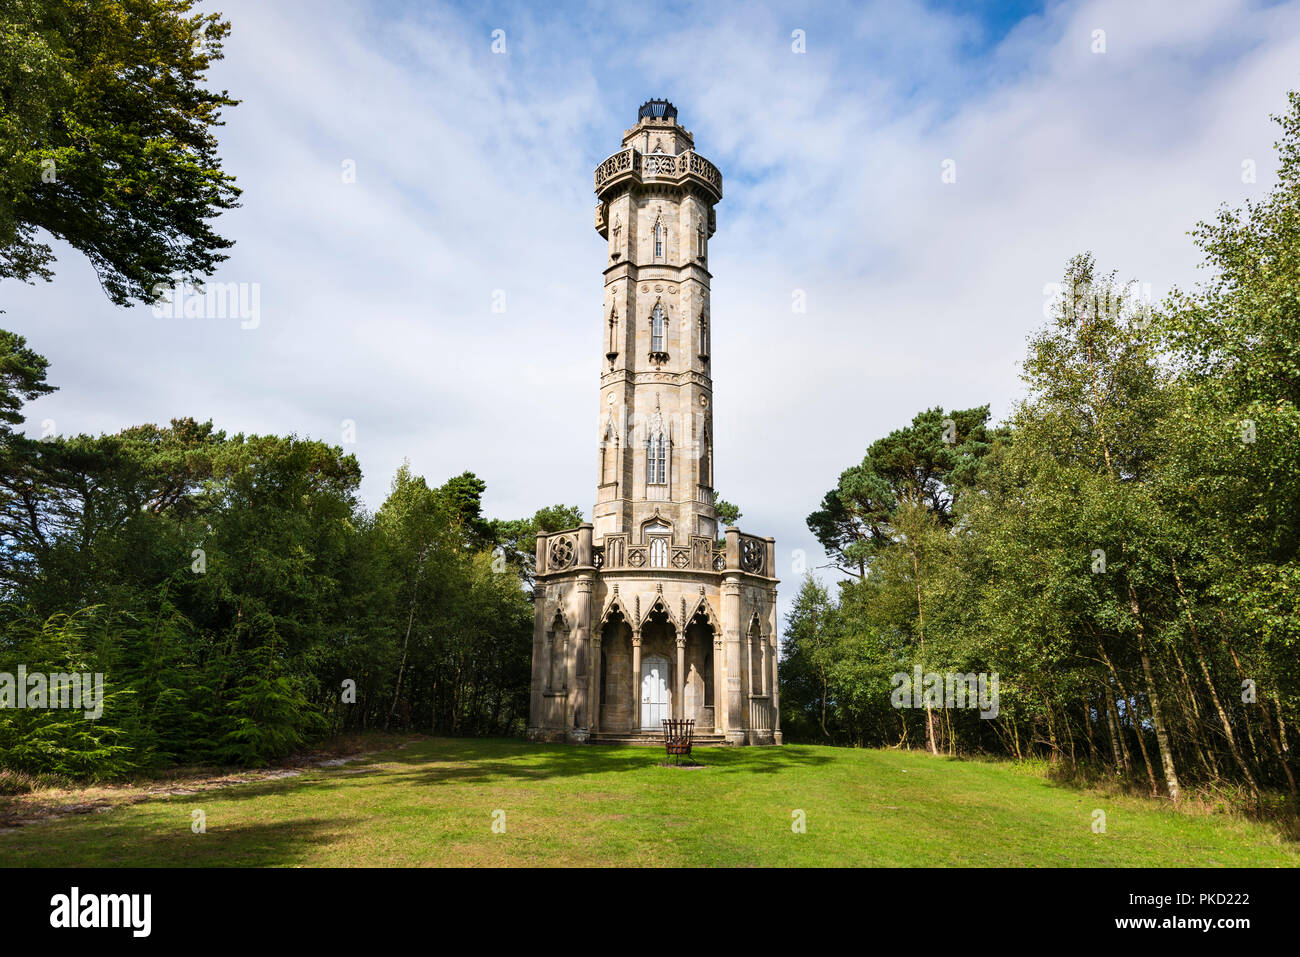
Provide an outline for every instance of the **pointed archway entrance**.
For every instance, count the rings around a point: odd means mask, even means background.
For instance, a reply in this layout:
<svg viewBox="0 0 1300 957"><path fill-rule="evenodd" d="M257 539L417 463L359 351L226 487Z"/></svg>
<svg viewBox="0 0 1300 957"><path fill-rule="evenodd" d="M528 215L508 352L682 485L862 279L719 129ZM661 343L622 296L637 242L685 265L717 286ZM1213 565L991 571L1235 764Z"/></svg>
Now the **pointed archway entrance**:
<svg viewBox="0 0 1300 957"><path fill-rule="evenodd" d="M670 662L664 655L652 654L643 658L641 664L641 712L640 727L644 730L656 731L660 729L665 718L670 717L670 693L669 688Z"/></svg>

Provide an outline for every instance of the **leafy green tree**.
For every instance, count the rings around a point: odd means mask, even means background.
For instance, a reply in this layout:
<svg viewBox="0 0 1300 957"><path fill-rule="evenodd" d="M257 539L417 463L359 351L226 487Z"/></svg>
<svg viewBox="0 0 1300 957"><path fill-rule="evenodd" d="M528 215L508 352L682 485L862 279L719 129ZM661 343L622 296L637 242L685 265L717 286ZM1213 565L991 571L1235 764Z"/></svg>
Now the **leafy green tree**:
<svg viewBox="0 0 1300 957"><path fill-rule="evenodd" d="M4 330L0 330L0 443L4 442L13 427L25 421L21 411L22 404L54 391L56 387L47 384L45 379L48 360L27 347L25 338Z"/></svg>
<svg viewBox="0 0 1300 957"><path fill-rule="evenodd" d="M935 564L934 557L953 523L953 506L962 490L974 483L980 473L980 463L999 433L988 428L989 408L985 406L946 414L938 407L915 415L911 425L871 444L862 463L843 472L837 487L826 495L821 508L808 517L808 524L839 568L865 582L869 574L888 573L886 580L904 585L914 601L906 624L920 662L926 659L926 583ZM928 747L937 754L938 745L932 710L926 705L926 739ZM870 592L881 600L895 599L898 593L873 585Z"/></svg>
<svg viewBox="0 0 1300 957"><path fill-rule="evenodd" d="M821 508L809 515L806 523L841 571L863 579L872 556L879 548L896 543L898 535L893 523L901 506L908 505L924 509L943 527L951 526L953 505L961 490L976 481L981 461L995 439L1006 435L988 427L989 409L985 406L945 414L939 407L915 415L911 425L871 444L862 463L843 472L836 487L825 495Z"/></svg>
<svg viewBox="0 0 1300 957"><path fill-rule="evenodd" d="M541 508L531 518L510 520L497 520L492 523L492 533L506 562L517 569L525 582L530 586L534 582L536 567L536 538L541 533L550 533L576 527L583 522L582 508L557 504Z"/></svg>
<svg viewBox="0 0 1300 957"><path fill-rule="evenodd" d="M835 660L832 650L833 628L831 618L835 610L825 586L810 574L805 576L786 623L780 664L782 723L796 738L817 733L823 738L832 738L832 732L828 727L828 712L833 723L837 712L831 705L831 673Z"/></svg>
<svg viewBox="0 0 1300 957"><path fill-rule="evenodd" d="M715 503L715 508L718 512L719 528L723 529L731 526L736 526L742 514L739 507L717 496Z"/></svg>
<svg viewBox="0 0 1300 957"><path fill-rule="evenodd" d="M156 288L180 280L198 283L213 272L231 243L214 232L209 220L236 205L239 191L221 166L214 129L221 124L221 110L238 102L204 86L209 65L222 57L222 43L231 29L218 13L194 13L195 0L0 0L0 263L0 279L52 279L53 249L39 237L42 229L87 256L107 296L117 305L157 299Z"/></svg>

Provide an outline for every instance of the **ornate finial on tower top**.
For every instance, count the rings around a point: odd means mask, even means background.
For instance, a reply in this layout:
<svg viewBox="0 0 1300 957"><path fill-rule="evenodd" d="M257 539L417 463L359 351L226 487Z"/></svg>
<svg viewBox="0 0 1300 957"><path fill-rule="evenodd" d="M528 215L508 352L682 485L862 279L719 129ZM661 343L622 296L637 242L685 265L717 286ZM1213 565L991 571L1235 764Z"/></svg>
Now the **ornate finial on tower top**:
<svg viewBox="0 0 1300 957"><path fill-rule="evenodd" d="M639 108L638 121L650 118L663 118L675 120L677 116L677 110L667 99L650 99Z"/></svg>

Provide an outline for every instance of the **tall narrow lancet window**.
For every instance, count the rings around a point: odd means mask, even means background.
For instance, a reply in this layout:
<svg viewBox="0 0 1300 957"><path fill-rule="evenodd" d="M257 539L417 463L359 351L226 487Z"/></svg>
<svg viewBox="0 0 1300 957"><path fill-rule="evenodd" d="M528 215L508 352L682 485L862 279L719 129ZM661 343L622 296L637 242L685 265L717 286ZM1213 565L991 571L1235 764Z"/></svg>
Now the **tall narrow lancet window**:
<svg viewBox="0 0 1300 957"><path fill-rule="evenodd" d="M696 252L697 258L703 260L706 258L705 235L703 222L702 221L697 224L697 247Z"/></svg>
<svg viewBox="0 0 1300 957"><path fill-rule="evenodd" d="M651 567L666 567L668 563L669 542L671 534L671 526L659 520L645 526L642 539L649 544L649 559Z"/></svg>
<svg viewBox="0 0 1300 957"><path fill-rule="evenodd" d="M601 444L601 483L606 485L614 483L617 479L617 465L618 441L611 413Z"/></svg>
<svg viewBox="0 0 1300 957"><path fill-rule="evenodd" d="M654 247L654 259L661 260L665 257L666 234L666 229L661 220L656 220L653 231Z"/></svg>
<svg viewBox="0 0 1300 957"><path fill-rule="evenodd" d="M700 472L699 485L712 489L712 477L713 465L711 435L709 430L706 426L703 431L702 446L700 453Z"/></svg>
<svg viewBox="0 0 1300 957"><path fill-rule="evenodd" d="M707 321L702 310L698 318L699 356L703 359L709 358L709 352L707 334Z"/></svg>
<svg viewBox="0 0 1300 957"><path fill-rule="evenodd" d="M654 485L667 484L668 443L666 437L662 431L651 436L648 446L647 463L647 483Z"/></svg>
<svg viewBox="0 0 1300 957"><path fill-rule="evenodd" d="M666 322L661 304L656 303L651 318L651 352L655 354L661 354L666 352L665 344L666 338Z"/></svg>

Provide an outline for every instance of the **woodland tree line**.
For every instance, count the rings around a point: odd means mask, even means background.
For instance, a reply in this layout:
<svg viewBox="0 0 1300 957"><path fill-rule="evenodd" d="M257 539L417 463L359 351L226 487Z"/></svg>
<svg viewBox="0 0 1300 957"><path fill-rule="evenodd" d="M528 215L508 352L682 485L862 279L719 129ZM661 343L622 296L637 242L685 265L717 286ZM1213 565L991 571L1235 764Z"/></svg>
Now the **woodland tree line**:
<svg viewBox="0 0 1300 957"><path fill-rule="evenodd" d="M834 594L814 577L805 580L786 628L782 674L783 726L798 740L1044 758L1087 775L1102 773L1176 800L1188 789L1223 792L1256 803L1264 792L1296 796L1300 671L1300 96L1293 92L1280 128L1278 184L1270 194L1239 209L1223 208L1193 230L1209 278L1152 305L1085 254L1070 261L1049 321L1030 341L1022 369L1027 393L1003 425L991 427L988 407L948 412L933 408L869 447L862 462L846 471L807 522L847 578ZM926 672L1000 674L999 718L984 721L972 710L892 708L889 676L920 664Z"/></svg>
<svg viewBox="0 0 1300 957"><path fill-rule="evenodd" d="M263 762L337 730L409 727L447 734L514 734L526 721L532 626L528 587L535 530L576 524L579 510L556 506L519 521L489 521L482 513L483 482L468 472L433 488L404 466L383 505L372 513L358 503L359 465L340 448L298 437L228 435L194 418L132 428L115 435L32 438L22 433L23 405L51 391L39 345L0 330L0 672L104 673L104 715L87 721L80 711L0 708L0 771L105 778L180 762ZM158 288L205 282L233 242L214 231L213 221L238 203L240 191L222 165L215 131L237 99L205 82L231 28L219 12L195 12L192 0L0 0L0 281L52 282L55 237L87 259L110 302L152 304Z"/></svg>
<svg viewBox="0 0 1300 957"><path fill-rule="evenodd" d="M572 525L581 519L578 509L556 507L521 521L488 521L482 514L483 482L468 472L433 488L403 465L386 500L372 515L357 502L358 464L338 447L297 437L225 435L209 424L181 418L164 427L145 425L107 436L32 439L12 430L19 413L7 409L0 439L0 671L105 674L104 716L91 722L78 711L0 709L0 750L7 768L102 778L179 762L262 763L333 732L371 728L415 729L452 735L521 733L527 717L532 621L527 583L536 529ZM9 333L0 343L7 395L42 392L43 360Z"/></svg>
<svg viewBox="0 0 1300 957"><path fill-rule="evenodd" d="M988 408L923 411L845 471L808 523L849 580L832 590L808 578L786 627L782 673L783 726L791 739L1044 758L1087 775L1101 774L1176 798L1187 789L1224 790L1253 801L1277 792L1294 796L1300 680L1300 96L1292 93L1278 148L1278 184L1270 194L1194 229L1210 278L1149 308L1085 254L1070 262L1050 321L1028 344L1024 399L1003 424L990 425ZM0 770L105 778L182 761L262 762L339 729L408 727L448 734L517 734L526 718L531 626L529 588L534 534L576 524L579 510L556 505L521 521L491 521L482 514L483 483L469 472L432 487L404 466L377 512L358 503L359 464L337 447L299 437L227 435L209 423L184 418L104 436L26 437L22 407L51 390L37 345L0 330L0 671L105 672L105 716L93 722L72 711L0 709ZM241 193L221 164L214 130L235 99L204 84L231 26L217 13L193 13L194 0L0 0L0 281L52 281L55 237L85 257L114 304L152 303L155 288L209 278L231 244L212 223ZM1000 674L999 717L983 721L971 710L892 708L890 677L919 665L927 672Z"/></svg>

